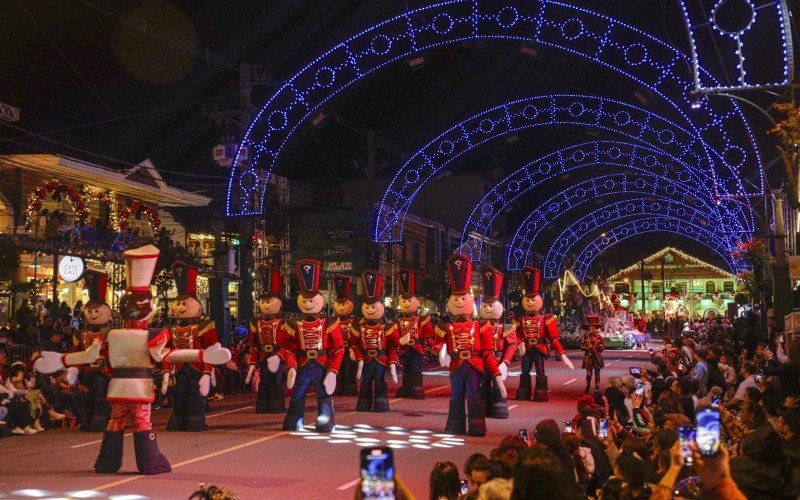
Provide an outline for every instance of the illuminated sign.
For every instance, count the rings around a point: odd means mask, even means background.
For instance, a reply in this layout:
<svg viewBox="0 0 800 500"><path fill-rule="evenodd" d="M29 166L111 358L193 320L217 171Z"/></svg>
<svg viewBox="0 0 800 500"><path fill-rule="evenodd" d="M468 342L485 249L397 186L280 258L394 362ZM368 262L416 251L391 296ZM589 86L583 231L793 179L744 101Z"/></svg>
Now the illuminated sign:
<svg viewBox="0 0 800 500"><path fill-rule="evenodd" d="M81 278L85 269L85 262L82 257L71 255L65 255L60 258L58 266L58 272L61 279L68 282L75 282Z"/></svg>

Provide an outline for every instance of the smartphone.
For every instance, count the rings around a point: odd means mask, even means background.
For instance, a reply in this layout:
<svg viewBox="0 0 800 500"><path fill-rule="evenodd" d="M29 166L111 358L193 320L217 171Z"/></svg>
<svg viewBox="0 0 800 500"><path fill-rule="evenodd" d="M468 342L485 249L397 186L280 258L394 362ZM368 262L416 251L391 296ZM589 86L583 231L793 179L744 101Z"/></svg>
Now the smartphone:
<svg viewBox="0 0 800 500"><path fill-rule="evenodd" d="M636 394L639 395L643 395L646 387L644 383L640 382L639 382L635 391Z"/></svg>
<svg viewBox="0 0 800 500"><path fill-rule="evenodd" d="M572 422L568 420L569 421L565 421L564 432L569 433L573 433Z"/></svg>
<svg viewBox="0 0 800 500"><path fill-rule="evenodd" d="M712 396L711 401L711 406L714 407L718 407L721 400L721 397L719 396Z"/></svg>
<svg viewBox="0 0 800 500"><path fill-rule="evenodd" d="M603 439L608 437L608 433L609 421L607 418L602 418L600 420L598 436L599 439Z"/></svg>
<svg viewBox="0 0 800 500"><path fill-rule="evenodd" d="M527 444L529 443L528 430L524 428L523 429L519 429L519 435L522 440Z"/></svg>
<svg viewBox="0 0 800 500"><path fill-rule="evenodd" d="M631 366L629 369L629 371L630 375L635 376L640 376L641 374L641 367L639 366Z"/></svg>
<svg viewBox="0 0 800 500"><path fill-rule="evenodd" d="M781 345L782 343L783 345L784 339L783 335L779 335L781 336L778 336L778 341Z"/></svg>
<svg viewBox="0 0 800 500"><path fill-rule="evenodd" d="M755 376L755 380L757 383L761 383L764 380L765 376L765 372L762 368L761 370L759 370Z"/></svg>
<svg viewBox="0 0 800 500"><path fill-rule="evenodd" d="M396 498L395 493L395 485L394 476L395 474L392 449L387 447L362 448L360 456L360 465L362 484L362 498L366 500L369 499L384 499L393 500Z"/></svg>
<svg viewBox="0 0 800 500"><path fill-rule="evenodd" d="M469 485L468 480L464 479L465 480L461 480L460 484L461 492L462 495L466 495L469 491Z"/></svg>
<svg viewBox="0 0 800 500"><path fill-rule="evenodd" d="M720 413L718 408L707 408L697 412L696 419L696 441L699 452L703 456L716 456L720 450Z"/></svg>
<svg viewBox="0 0 800 500"><path fill-rule="evenodd" d="M654 349L653 348L649 348L649 353L651 356L654 352Z"/></svg>
<svg viewBox="0 0 800 500"><path fill-rule="evenodd" d="M678 429L679 444L680 446L685 465L689 466L693 465L692 445L695 441L696 437L696 428L693 426L681 425Z"/></svg>

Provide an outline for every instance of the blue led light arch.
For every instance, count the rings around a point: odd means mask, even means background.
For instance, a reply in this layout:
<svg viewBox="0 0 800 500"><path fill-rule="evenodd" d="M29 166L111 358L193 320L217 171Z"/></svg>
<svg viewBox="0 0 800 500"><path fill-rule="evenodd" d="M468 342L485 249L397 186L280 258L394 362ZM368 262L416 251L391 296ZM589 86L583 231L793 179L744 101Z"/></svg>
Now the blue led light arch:
<svg viewBox="0 0 800 500"><path fill-rule="evenodd" d="M706 229L677 219L666 217L661 217L642 220L635 220L616 227L587 245L578 256L575 262L574 272L579 279L584 280L591 265L597 257L610 248L630 238L649 233L671 233L690 238L705 246L722 258L731 272L735 274L744 268L743 263L722 252L717 245L713 244L716 238L716 234Z"/></svg>
<svg viewBox="0 0 800 500"><path fill-rule="evenodd" d="M680 202L666 198L653 196L623 200L609 204L595 210L575 221L553 240L546 255L542 268L544 277L550 279L559 277L565 259L587 236L601 234L605 228L634 220L640 220L644 217L666 217L686 222L710 230L719 237L714 241L726 255L734 250L739 240L733 235L719 232L709 221L706 213Z"/></svg>
<svg viewBox="0 0 800 500"><path fill-rule="evenodd" d="M685 186L677 182L649 174L627 175L623 173L600 176L574 184L538 204L536 208L530 211L515 233L510 243L507 259L507 269L512 270L521 269L528 262L528 258L542 231L550 226L553 221L586 204L607 196L649 196L653 195L676 200L684 195ZM698 199L699 207L710 211L711 206L708 200ZM718 230L726 226L720 219L711 226Z"/></svg>
<svg viewBox="0 0 800 500"><path fill-rule="evenodd" d="M738 203L732 212L709 201L713 195L703 175L695 169L658 150L632 143L616 141L591 141L570 146L541 157L516 170L494 185L476 206L465 223L461 240L461 248L474 260L481 260L481 236L487 236L495 219L515 200L529 192L535 191L544 183L567 172L593 167L597 165L616 167L645 174L655 174L685 186L680 195L689 194L699 201L703 201L707 210L706 214L722 232L733 232L741 235L750 233L739 221L748 219ZM725 224L717 224L722 218L721 213L725 213Z"/></svg>
<svg viewBox="0 0 800 500"><path fill-rule="evenodd" d="M341 42L308 64L285 83L262 108L247 129L233 162L226 200L226 213L230 216L261 215L264 210L264 197L268 176L293 133L317 109L344 89L384 66L430 48L481 39L505 39L546 46L583 58L621 74L659 95L682 116L691 132L701 138L711 162L715 192L721 197L761 194L763 185L755 191L742 185L740 173L745 165L761 169L762 163L748 124L737 104L733 100L717 99L688 114L691 98L687 93L693 86L693 77L689 68L690 59L670 45L634 27L587 9L551 0L532 0L525 2L482 0L452 0L422 7L384 21ZM702 83L712 86L716 81L706 73L702 73Z"/></svg>

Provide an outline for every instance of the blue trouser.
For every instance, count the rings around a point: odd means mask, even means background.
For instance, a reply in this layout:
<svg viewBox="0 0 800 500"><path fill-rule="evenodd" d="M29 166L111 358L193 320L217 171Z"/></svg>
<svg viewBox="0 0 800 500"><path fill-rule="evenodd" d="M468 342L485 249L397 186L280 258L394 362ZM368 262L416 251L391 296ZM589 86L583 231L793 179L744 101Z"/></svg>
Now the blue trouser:
<svg viewBox="0 0 800 500"><path fill-rule="evenodd" d="M365 363L362 372L362 378L361 387L363 392L365 386L371 392L374 384L385 383L385 373L386 369L383 365L373 358L366 362Z"/></svg>
<svg viewBox="0 0 800 500"><path fill-rule="evenodd" d="M260 379L256 402L256 413L283 413L285 410L283 383L285 371L285 364L282 359L277 370L274 374L268 369L267 362L268 358L264 358L259 364L260 374Z"/></svg>
<svg viewBox="0 0 800 500"><path fill-rule="evenodd" d="M362 372L362 379L356 407L356 411L366 411L385 412L389 411L388 390L385 380L386 367L377 360L373 358L368 358L364 365Z"/></svg>
<svg viewBox="0 0 800 500"><path fill-rule="evenodd" d="M329 399L332 397L326 393L323 382L328 369L313 361L309 361L299 369L296 379L295 388L292 398L293 401L305 401L309 390L313 386L317 394L317 400Z"/></svg>
<svg viewBox="0 0 800 500"><path fill-rule="evenodd" d="M200 394L198 383L203 374L188 363L184 363L175 374L175 382L173 396L173 410L165 430L172 431L201 431L206 429L205 419L206 403L206 397Z"/></svg>
<svg viewBox="0 0 800 500"><path fill-rule="evenodd" d="M291 398L290 405L284 420L283 430L296 430L302 427L302 422L306 399L309 389L313 386L317 394L318 413L316 429L321 432L330 432L335 425L332 399L324 387L324 379L327 373L327 368L314 361L310 361L298 369L294 393Z"/></svg>
<svg viewBox="0 0 800 500"><path fill-rule="evenodd" d="M467 362L462 362L450 376L451 394L450 403L463 403L465 396L468 403L475 403L482 402L482 398L480 388L482 374Z"/></svg>
<svg viewBox="0 0 800 500"><path fill-rule="evenodd" d="M422 374L422 355L413 348L409 348L402 356L403 370L404 374Z"/></svg>
<svg viewBox="0 0 800 500"><path fill-rule="evenodd" d="M544 365L545 357L535 346L527 346L526 352L521 361L521 373L526 374L530 374L531 368L534 367L537 376L545 376L545 369Z"/></svg>

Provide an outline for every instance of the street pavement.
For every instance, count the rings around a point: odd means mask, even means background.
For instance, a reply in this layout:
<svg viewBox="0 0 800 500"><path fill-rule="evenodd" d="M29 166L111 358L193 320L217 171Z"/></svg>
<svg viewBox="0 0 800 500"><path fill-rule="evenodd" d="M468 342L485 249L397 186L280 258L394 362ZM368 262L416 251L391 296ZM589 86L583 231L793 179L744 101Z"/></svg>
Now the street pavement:
<svg viewBox="0 0 800 500"><path fill-rule="evenodd" d="M133 500L147 498L187 498L201 482L219 485L237 492L240 499L275 498L352 498L358 481L358 457L361 446L388 445L394 447L396 472L418 498L427 498L429 473L436 461L453 461L461 471L465 458L476 452L488 454L504 436L516 434L520 428L533 429L540 420L553 417L561 426L576 413L576 401L584 390L584 372L580 368L581 352L568 351L576 369L571 371L555 359L548 360L546 364L551 399L546 403L512 400L519 378L519 363L512 364L508 379L510 418L506 420L487 419L488 434L482 438L442 435L447 414L449 391L447 370L430 365L425 374L427 400L390 399L391 412L382 414L354 412L355 397L335 397L337 432L330 435L318 435L312 430L301 433L281 431L283 415L254 414L254 394L231 397L212 403L212 411L207 415L208 431L198 433L165 432L164 428L171 409L154 411L153 419L161 448L172 464L173 473L154 476L141 476L136 473L133 442L129 435L125 441L125 454L121 471L115 475L98 475L91 470L100 446L101 433L83 433L75 429L53 429L34 435L0 439L0 498L111 498L117 500ZM649 358L647 350L606 351L603 378L629 373L629 367L643 365ZM306 423L314 423L316 401L313 396L308 399ZM396 387L389 381L391 396Z"/></svg>

